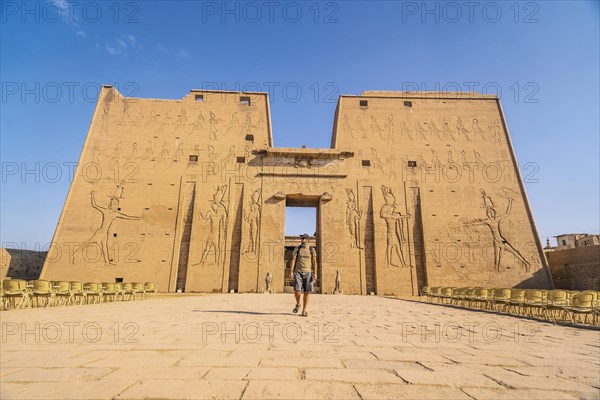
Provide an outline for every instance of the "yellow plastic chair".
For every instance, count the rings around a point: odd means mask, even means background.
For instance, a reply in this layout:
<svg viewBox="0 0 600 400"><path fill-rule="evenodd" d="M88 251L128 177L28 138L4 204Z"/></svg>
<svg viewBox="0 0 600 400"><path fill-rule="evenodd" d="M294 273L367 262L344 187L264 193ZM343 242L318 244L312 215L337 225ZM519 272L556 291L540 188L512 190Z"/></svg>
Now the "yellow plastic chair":
<svg viewBox="0 0 600 400"><path fill-rule="evenodd" d="M476 298L476 288L468 287L470 288L466 288L463 303L464 306L471 308L473 307L473 304Z"/></svg>
<svg viewBox="0 0 600 400"><path fill-rule="evenodd" d="M513 288L511 291L511 295L509 305L509 313L518 315L522 314L525 297L525 289L521 289Z"/></svg>
<svg viewBox="0 0 600 400"><path fill-rule="evenodd" d="M135 300L135 296L139 294L140 296L140 300L144 300L145 299L144 284L145 283L133 282L132 285L133 295Z"/></svg>
<svg viewBox="0 0 600 400"><path fill-rule="evenodd" d="M492 306L492 310L501 312L506 311L510 304L511 289L507 288L497 288L493 290Z"/></svg>
<svg viewBox="0 0 600 400"><path fill-rule="evenodd" d="M529 311L529 316L534 317L534 310L535 312L535 316L540 317L544 306L544 303L542 290L536 289L525 289L525 295L523 305L526 312Z"/></svg>
<svg viewBox="0 0 600 400"><path fill-rule="evenodd" d="M135 300L135 292L133 291L133 287L132 283L122 283L122 292L123 300L125 300L125 298L128 294L129 296L129 300L131 301Z"/></svg>
<svg viewBox="0 0 600 400"><path fill-rule="evenodd" d="M63 281L53 281L53 285L55 296L55 306L66 305L71 305L73 297L71 290L71 286L69 282Z"/></svg>
<svg viewBox="0 0 600 400"><path fill-rule="evenodd" d="M153 295L153 299L155 298L156 294L158 291L158 287L152 282L145 282L144 286L144 290L145 294L150 293L154 294Z"/></svg>
<svg viewBox="0 0 600 400"><path fill-rule="evenodd" d="M593 310L594 300L595 296L593 291L585 291L577 294L572 297L571 306L567 309L570 313L571 320L574 324L576 321L576 317L580 315L585 315L583 322L586 325L589 316L593 316Z"/></svg>
<svg viewBox="0 0 600 400"><path fill-rule="evenodd" d="M86 304L89 304L91 299L94 303L98 304L102 302L101 285L97 283L93 282L86 282L83 286L83 291L85 294L86 300Z"/></svg>
<svg viewBox="0 0 600 400"><path fill-rule="evenodd" d="M452 292L451 304L458 305L460 306L463 303L466 291L466 288L455 288Z"/></svg>
<svg viewBox="0 0 600 400"><path fill-rule="evenodd" d="M45 280L34 280L29 282L32 287L31 298L36 301L36 307L40 307L40 298L45 298L46 302L44 304L44 308L50 305L54 302L55 295L53 287L52 282Z"/></svg>
<svg viewBox="0 0 600 400"><path fill-rule="evenodd" d="M116 292L114 283L110 283L104 282L101 285L102 296L105 301L109 301L109 300L114 302L117 295Z"/></svg>
<svg viewBox="0 0 600 400"><path fill-rule="evenodd" d="M451 303L452 299L452 295L454 288L452 287L442 287L440 293L439 297L442 304L447 303Z"/></svg>
<svg viewBox="0 0 600 400"><path fill-rule="evenodd" d="M485 288L476 288L475 291L475 295L473 301L474 305L481 305L481 307L479 307L484 309L489 307L490 301L489 295L491 291Z"/></svg>
<svg viewBox="0 0 600 400"><path fill-rule="evenodd" d="M123 301L124 292L123 291L123 284L119 282L117 282L114 287L115 289L115 297L117 301L119 301L119 297L121 298L120 301Z"/></svg>
<svg viewBox="0 0 600 400"><path fill-rule="evenodd" d="M30 293L27 287L27 281L18 279L3 280L4 297L6 302L6 308L8 309L12 302L12 307L16 309L22 308L21 306L25 307L31 302ZM17 304L17 299L19 299L19 303Z"/></svg>
<svg viewBox="0 0 600 400"><path fill-rule="evenodd" d="M83 286L81 282L75 281L71 281L70 284L70 290L73 304L75 304L75 300L79 297L79 305L82 305L87 303L86 293L83 290Z"/></svg>
<svg viewBox="0 0 600 400"><path fill-rule="evenodd" d="M435 286L434 288L433 286L429 292L429 299L433 304L435 301L435 299L438 299L442 293L442 288L440 287Z"/></svg>
<svg viewBox="0 0 600 400"><path fill-rule="evenodd" d="M547 297L544 308L544 312L547 318L551 319L555 323L557 322L556 313L562 313L562 319L565 320L568 307L570 306L570 300L567 295L567 291L560 289L556 289L548 291Z"/></svg>

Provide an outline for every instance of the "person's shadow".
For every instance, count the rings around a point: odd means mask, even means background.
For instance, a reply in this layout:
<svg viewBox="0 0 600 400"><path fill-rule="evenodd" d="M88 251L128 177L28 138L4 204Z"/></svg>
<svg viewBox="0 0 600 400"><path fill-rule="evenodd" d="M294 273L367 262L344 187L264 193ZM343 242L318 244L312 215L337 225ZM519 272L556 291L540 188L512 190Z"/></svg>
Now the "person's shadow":
<svg viewBox="0 0 600 400"><path fill-rule="evenodd" d="M290 315L290 313L259 312L251 311L246 311L224 310L193 310L193 312L215 313L225 313L238 314L259 315Z"/></svg>

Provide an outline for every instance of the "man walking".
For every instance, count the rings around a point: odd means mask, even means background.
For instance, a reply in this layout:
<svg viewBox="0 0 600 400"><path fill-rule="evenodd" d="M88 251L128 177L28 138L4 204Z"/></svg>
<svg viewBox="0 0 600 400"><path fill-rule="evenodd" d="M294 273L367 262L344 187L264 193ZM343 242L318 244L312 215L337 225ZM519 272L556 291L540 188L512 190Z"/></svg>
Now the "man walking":
<svg viewBox="0 0 600 400"><path fill-rule="evenodd" d="M294 249L291 262L290 275L290 279L294 279L294 285L296 305L293 310L293 313L298 313L300 306L300 302L301 292L303 292L303 307L302 316L307 316L307 308L309 293L313 291L313 285L317 278L317 266L316 253L313 247L308 245L308 233L300 235L301 244Z"/></svg>

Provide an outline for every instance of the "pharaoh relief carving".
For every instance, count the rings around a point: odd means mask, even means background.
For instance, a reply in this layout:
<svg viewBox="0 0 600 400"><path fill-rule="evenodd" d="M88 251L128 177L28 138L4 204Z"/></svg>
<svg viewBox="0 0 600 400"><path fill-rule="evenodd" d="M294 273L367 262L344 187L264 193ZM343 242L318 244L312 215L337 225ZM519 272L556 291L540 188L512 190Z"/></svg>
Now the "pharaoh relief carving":
<svg viewBox="0 0 600 400"><path fill-rule="evenodd" d="M101 123L100 130L102 135L106 135L108 131L109 123L109 108L107 107L103 107L103 112L101 116Z"/></svg>
<svg viewBox="0 0 600 400"><path fill-rule="evenodd" d="M353 189L346 189L347 196L346 223L348 227L351 238L351 247L354 248L362 249L361 243L360 226L361 219L363 214L357 203L355 194Z"/></svg>
<svg viewBox="0 0 600 400"><path fill-rule="evenodd" d="M199 111L197 116L192 123L190 128L188 132L189 135L195 134L195 135L200 133L202 131L205 120L204 116L202 112L203 111Z"/></svg>
<svg viewBox="0 0 600 400"><path fill-rule="evenodd" d="M140 220L142 217L132 216L128 215L120 211L119 202L119 198L112 195L106 207L99 206L96 201L95 195L95 191L91 191L91 206L102 214L102 218L100 226L89 239L77 248L70 261L74 264L80 258L87 247L93 245L98 247L102 256L106 266L115 265L114 260L110 258L109 249L109 235L112 224L116 219L131 220ZM121 189L123 188L121 181ZM117 191L120 190L118 186Z"/></svg>
<svg viewBox="0 0 600 400"><path fill-rule="evenodd" d="M248 211L244 213L244 220L246 221L248 228L248 235L250 242L247 252L255 255L258 249L259 228L259 224L261 208L261 189L257 189L252 193Z"/></svg>
<svg viewBox="0 0 600 400"><path fill-rule="evenodd" d="M480 190L483 202L482 208L485 208L486 218L472 220L465 223L465 227L474 226L486 226L490 231L492 238L492 243L494 251L494 267L495 271L500 271L500 266L504 252L512 254L523 266L528 273L531 265L515 247L507 240L502 231L501 222L511 214L513 201L518 194L509 188L503 187L501 188L507 203L506 209L502 215L498 212L499 204L489 196L482 187Z"/></svg>
<svg viewBox="0 0 600 400"><path fill-rule="evenodd" d="M361 116L357 114L356 119L356 127L355 131L358 135L359 137L363 138L367 138L366 134L367 132L363 125Z"/></svg>
<svg viewBox="0 0 600 400"><path fill-rule="evenodd" d="M234 112L231 117L231 120L226 130L226 135L234 134L238 132L239 130L239 121L237 117L238 112Z"/></svg>
<svg viewBox="0 0 600 400"><path fill-rule="evenodd" d="M212 140L216 140L218 139L217 134L219 133L218 128L218 124L220 121L217 117L215 113L211 111L209 111L210 118L209 121L210 126L209 129L209 139Z"/></svg>
<svg viewBox="0 0 600 400"><path fill-rule="evenodd" d="M200 211L200 217L203 221L207 221L209 225L208 234L206 239L203 253L201 257L200 264L204 265L206 263L209 253L214 249L214 263L218 265L221 261L222 251L222 247L225 243L225 238L228 214L224 199L227 185L220 186L217 186L212 200L210 200L210 210L203 214Z"/></svg>
<svg viewBox="0 0 600 400"><path fill-rule="evenodd" d="M374 138L378 136L382 139L384 139L384 129L381 128L375 116L371 114L370 119L371 117L371 123L370 125L372 133L372 137Z"/></svg>
<svg viewBox="0 0 600 400"><path fill-rule="evenodd" d="M395 141L394 125L394 115L390 114L384 126L386 130L386 135L387 143L392 145Z"/></svg>
<svg viewBox="0 0 600 400"><path fill-rule="evenodd" d="M222 161L227 164L233 163L236 161L235 146L236 145L231 145L228 151L228 152Z"/></svg>
<svg viewBox="0 0 600 400"><path fill-rule="evenodd" d="M396 198L395 194L391 188L384 185L381 186L385 204L380 208L380 217L385 220L386 226L386 259L388 267L406 267L407 265L404 256L403 245L407 240L405 235L404 220L411 217L408 213L403 215L398 209L396 202Z"/></svg>

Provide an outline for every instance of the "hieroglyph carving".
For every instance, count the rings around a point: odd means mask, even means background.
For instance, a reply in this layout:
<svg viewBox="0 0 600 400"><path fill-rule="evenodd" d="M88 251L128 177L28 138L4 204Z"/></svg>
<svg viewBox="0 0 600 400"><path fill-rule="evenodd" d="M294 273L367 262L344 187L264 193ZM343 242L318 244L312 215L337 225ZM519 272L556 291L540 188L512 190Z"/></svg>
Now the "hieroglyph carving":
<svg viewBox="0 0 600 400"><path fill-rule="evenodd" d="M362 249L360 238L360 223L362 216L362 211L358 206L354 192L352 189L345 189L348 197L347 203L346 218L346 223L349 229L351 237L351 248L357 248Z"/></svg>
<svg viewBox="0 0 600 400"><path fill-rule="evenodd" d="M249 207L249 211L244 213L244 219L248 225L248 229L250 244L249 248L247 250L248 253L256 254L258 248L259 228L259 223L261 207L261 189L256 189L251 196L251 201Z"/></svg>
<svg viewBox="0 0 600 400"><path fill-rule="evenodd" d="M221 260L221 249L225 242L225 234L228 216L227 209L224 203L224 198L227 185L217 187L210 204L211 209L204 214L200 213L201 219L209 222L209 232L205 244L204 250L199 264L205 264L208 255L212 248L214 249L215 255L214 253L215 262L218 266Z"/></svg>
<svg viewBox="0 0 600 400"><path fill-rule="evenodd" d="M380 210L380 217L384 219L386 224L386 257L387 265L397 267L401 266L403 267L407 266L404 256L402 245L406 240L403 224L403 220L411 217L408 213L404 215L397 209L395 194L391 188L381 185L385 203ZM398 258L399 264L394 260L394 255Z"/></svg>
<svg viewBox="0 0 600 400"><path fill-rule="evenodd" d="M489 196L488 196L483 188L479 189L483 200L483 208L485 208L486 215L486 219L477 219L467 222L464 226L471 226L484 225L488 227L492 236L492 240L494 251L494 267L495 271L500 271L500 265L503 252L506 251L514 255L516 259L522 263L528 273L531 265L521 254L505 237L502 232L500 222L509 216L512 210L513 199L518 194L506 187L501 188L507 199L507 207L504 214L498 216L497 207L497 203Z"/></svg>
<svg viewBox="0 0 600 400"><path fill-rule="evenodd" d="M106 266L115 264L109 254L109 234L111 226L116 219L133 220L140 220L141 217L127 215L121 212L119 206L119 198L112 195L106 208L98 205L95 198L95 191L91 191L91 205L102 214L102 219L100 227L96 230L92 236L75 251L70 262L75 263L77 259L81 256L84 250L91 245L95 245L99 247ZM119 187L122 189L122 181Z"/></svg>

